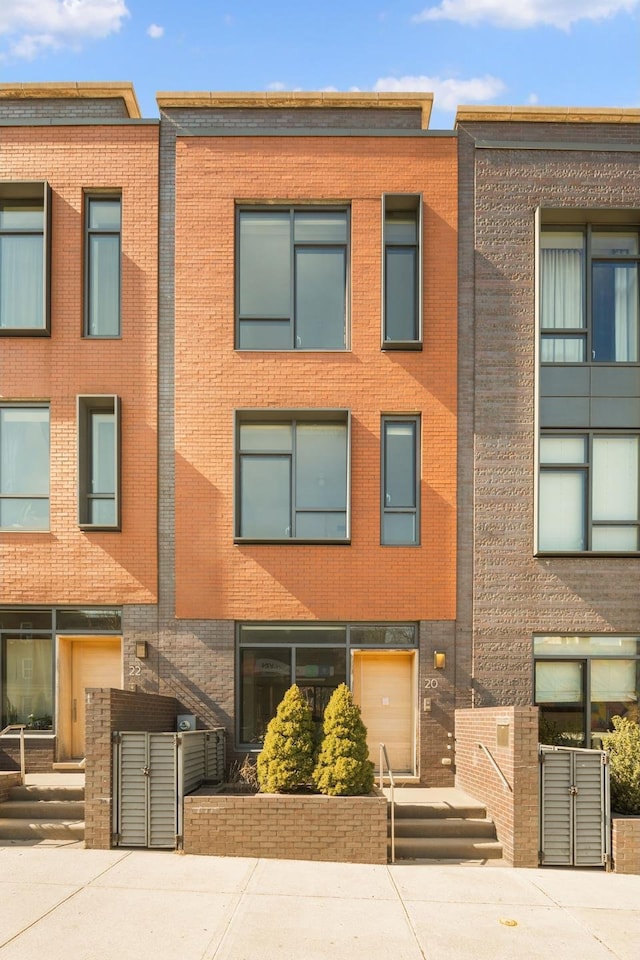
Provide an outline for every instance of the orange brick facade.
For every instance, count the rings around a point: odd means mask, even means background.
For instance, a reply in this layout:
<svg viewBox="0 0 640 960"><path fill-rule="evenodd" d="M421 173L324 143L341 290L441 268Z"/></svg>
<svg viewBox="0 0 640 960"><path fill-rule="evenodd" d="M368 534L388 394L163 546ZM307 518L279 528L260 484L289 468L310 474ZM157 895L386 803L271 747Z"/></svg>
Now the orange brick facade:
<svg viewBox="0 0 640 960"><path fill-rule="evenodd" d="M382 621L451 620L455 619L457 230L455 138L297 137L178 137L176 152L176 613L179 618L220 619ZM242 352L234 350L235 208L242 202L337 203L350 206L350 349L343 352ZM234 410L241 409L347 409L351 411L351 545L234 544ZM420 351L381 351L382 196L386 193L423 194L424 349ZM380 427L382 414L421 414L421 545L417 547L380 547Z"/></svg>

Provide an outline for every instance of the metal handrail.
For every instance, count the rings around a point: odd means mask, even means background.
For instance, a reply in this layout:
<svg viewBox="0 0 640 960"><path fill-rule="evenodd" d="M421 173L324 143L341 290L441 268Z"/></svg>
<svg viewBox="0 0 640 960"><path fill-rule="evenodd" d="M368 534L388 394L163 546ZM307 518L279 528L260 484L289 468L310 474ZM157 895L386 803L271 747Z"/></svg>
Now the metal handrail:
<svg viewBox="0 0 640 960"><path fill-rule="evenodd" d="M380 743L380 772L379 776L380 790L383 791L384 765L386 764L389 780L390 787L391 823L391 862L395 864L395 799L394 797L395 783L386 748L385 743Z"/></svg>
<svg viewBox="0 0 640 960"><path fill-rule="evenodd" d="M25 756L24 733L26 724L10 724L0 731L0 737L3 736L13 730L20 730L20 764L21 784L24 785L26 772L25 767Z"/></svg>
<svg viewBox="0 0 640 960"><path fill-rule="evenodd" d="M476 745L485 753L491 764L503 783L511 793L513 789L488 748L481 742L477 742Z"/></svg>

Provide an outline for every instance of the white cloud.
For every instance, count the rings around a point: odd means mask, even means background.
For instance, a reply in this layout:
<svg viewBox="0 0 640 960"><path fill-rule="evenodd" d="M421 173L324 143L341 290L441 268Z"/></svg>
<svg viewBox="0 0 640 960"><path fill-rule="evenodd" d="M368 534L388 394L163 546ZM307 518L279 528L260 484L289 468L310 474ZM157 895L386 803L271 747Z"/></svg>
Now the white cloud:
<svg viewBox="0 0 640 960"><path fill-rule="evenodd" d="M623 12L631 12L640 7L640 0L440 0L439 4L430 6L412 18L416 22L440 20L449 20L464 24L486 23L498 27L522 29L543 25L556 27L560 29L569 29L573 23L583 20L601 20Z"/></svg>
<svg viewBox="0 0 640 960"><path fill-rule="evenodd" d="M31 60L46 50L81 46L83 41L100 39L120 30L123 20L130 15L124 0L0 0L0 36L8 39L8 52L13 56Z"/></svg>
<svg viewBox="0 0 640 960"><path fill-rule="evenodd" d="M539 100L538 95L535 93L530 93L527 99L527 103L530 105L534 105L538 104Z"/></svg>
<svg viewBox="0 0 640 960"><path fill-rule="evenodd" d="M148 28L146 32L150 38L154 39L158 39L163 36L165 31L163 26L152 23Z"/></svg>
<svg viewBox="0 0 640 960"><path fill-rule="evenodd" d="M468 104L494 100L506 87L500 79L489 75L465 80L453 78L445 79L438 77L431 77L423 76L406 76L398 78L389 77L378 79L373 89L377 92L432 92L434 96L434 107L443 111L454 111L460 103Z"/></svg>
<svg viewBox="0 0 640 960"><path fill-rule="evenodd" d="M284 91L286 88L286 84L280 81L275 81L267 85L267 90L272 91Z"/></svg>

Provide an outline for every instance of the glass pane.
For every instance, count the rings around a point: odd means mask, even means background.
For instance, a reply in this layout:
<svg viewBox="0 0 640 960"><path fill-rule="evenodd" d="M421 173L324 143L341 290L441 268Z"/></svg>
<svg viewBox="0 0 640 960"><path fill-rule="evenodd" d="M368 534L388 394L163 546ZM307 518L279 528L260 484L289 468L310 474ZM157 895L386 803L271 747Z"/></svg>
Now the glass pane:
<svg viewBox="0 0 640 960"><path fill-rule="evenodd" d="M546 471L540 473L539 500L539 551L582 551L586 549L584 510L585 477L583 472L555 471Z"/></svg>
<svg viewBox="0 0 640 960"><path fill-rule="evenodd" d="M292 448L292 427L290 423L265 423L261 424L243 423L240 427L240 449L245 452L252 451L290 452Z"/></svg>
<svg viewBox="0 0 640 960"><path fill-rule="evenodd" d="M118 336L120 331L120 236L102 235L97 234L89 236L89 336Z"/></svg>
<svg viewBox="0 0 640 960"><path fill-rule="evenodd" d="M384 422L384 437L385 443L384 462L385 478L384 501L386 507L416 507L416 424L412 422L388 422Z"/></svg>
<svg viewBox="0 0 640 960"><path fill-rule="evenodd" d="M597 551L635 552L639 549L638 526L607 526L597 525L592 528L592 550Z"/></svg>
<svg viewBox="0 0 640 960"><path fill-rule="evenodd" d="M5 629L18 629L30 635L31 630L51 630L52 626L52 614L50 609L45 610L34 608L22 608L18 609L0 609L0 630Z"/></svg>
<svg viewBox="0 0 640 960"><path fill-rule="evenodd" d="M579 662L558 662L554 663L539 662L535 663L535 701L540 709L540 735L542 742L577 747L584 745L584 729L585 725L583 691L583 664Z"/></svg>
<svg viewBox="0 0 640 960"><path fill-rule="evenodd" d="M56 610L56 625L58 630L71 631L98 631L121 632L121 611L116 608L68 608Z"/></svg>
<svg viewBox="0 0 640 960"><path fill-rule="evenodd" d="M278 643L315 644L344 644L346 639L346 627L309 626L301 627L276 624L276 625L240 626L240 640L241 644L252 643L268 643L273 645Z"/></svg>
<svg viewBox="0 0 640 960"><path fill-rule="evenodd" d="M385 251L385 340L396 341L415 341L418 337L417 285L416 252L415 248L387 247Z"/></svg>
<svg viewBox="0 0 640 960"><path fill-rule="evenodd" d="M345 349L346 266L345 250L330 248L304 248L296 248L295 302L296 306L295 344L298 349Z"/></svg>
<svg viewBox="0 0 640 960"><path fill-rule="evenodd" d="M346 523L346 513L330 512L321 512L305 513L297 512L296 517L296 539L346 539L347 534Z"/></svg>
<svg viewBox="0 0 640 960"><path fill-rule="evenodd" d="M345 510L347 490L347 424L323 423L298 423L296 434L296 506L297 510L318 509Z"/></svg>
<svg viewBox="0 0 640 960"><path fill-rule="evenodd" d="M241 513L240 536L264 539L280 539L291 537L290 470L290 458L273 456L243 456L241 463Z"/></svg>
<svg viewBox="0 0 640 960"><path fill-rule="evenodd" d="M638 705L640 697L640 661L610 660L593 660L591 664L591 731L595 733L612 729L612 716L627 716L635 722L639 722Z"/></svg>
<svg viewBox="0 0 640 960"><path fill-rule="evenodd" d="M0 527L7 529L49 530L49 500L45 498L41 499L19 498L0 499Z"/></svg>
<svg viewBox="0 0 640 960"><path fill-rule="evenodd" d="M593 263L593 359L597 361L638 362L638 266L634 263Z"/></svg>
<svg viewBox="0 0 640 960"><path fill-rule="evenodd" d="M582 436L575 437L567 436L544 436L540 437L539 452L540 464L586 463L586 437Z"/></svg>
<svg viewBox="0 0 640 960"><path fill-rule="evenodd" d="M383 519L382 542L387 545L399 545L404 544L411 545L417 543L416 514L390 513L384 513Z"/></svg>
<svg viewBox="0 0 640 960"><path fill-rule="evenodd" d="M239 220L239 308L240 316L290 318L291 276L291 226L289 213L280 211L242 211Z"/></svg>
<svg viewBox="0 0 640 960"><path fill-rule="evenodd" d="M49 410L41 408L8 408L0 409L0 494L30 494L49 495Z"/></svg>
<svg viewBox="0 0 640 960"><path fill-rule="evenodd" d="M97 229L119 231L121 224L121 205L120 200L116 199L103 200L91 199L89 202L89 229Z"/></svg>
<svg viewBox="0 0 640 960"><path fill-rule="evenodd" d="M44 282L43 237L27 235L0 236L0 329L43 329L45 325L44 308Z"/></svg>
<svg viewBox="0 0 640 960"><path fill-rule="evenodd" d="M284 350L293 348L290 320L279 321L273 320L241 320L239 324L239 348L257 350Z"/></svg>
<svg viewBox="0 0 640 960"><path fill-rule="evenodd" d="M291 674L291 651L284 648L273 648L261 647L256 649L240 648L240 674L241 680L240 703L240 741L244 743L262 743L269 721L275 716L277 708L292 681Z"/></svg>
<svg viewBox="0 0 640 960"><path fill-rule="evenodd" d="M385 243L395 243L413 245L417 244L417 210L411 210L401 211L387 210L385 216Z"/></svg>
<svg viewBox="0 0 640 960"><path fill-rule="evenodd" d="M347 244L347 214L343 211L296 211L295 216L295 243L308 242L315 243L322 242Z"/></svg>
<svg viewBox="0 0 640 960"><path fill-rule="evenodd" d="M116 517L115 500L111 498L107 499L93 498L89 500L89 523L102 526L113 526L116 522Z"/></svg>
<svg viewBox="0 0 640 960"><path fill-rule="evenodd" d="M3 725L14 723L24 723L32 730L52 730L53 700L52 642L51 636L28 638L22 635L18 637L5 637L4 642L3 701L2 707Z"/></svg>
<svg viewBox="0 0 640 960"><path fill-rule="evenodd" d="M623 637L611 635L601 635L599 636L547 636L534 638L534 650L536 654L544 654L545 657L552 656L582 655L593 656L604 654L608 656L629 656L640 655L640 637Z"/></svg>
<svg viewBox="0 0 640 960"><path fill-rule="evenodd" d="M115 493L116 481L115 430L115 414L107 412L91 412L91 493Z"/></svg>
<svg viewBox="0 0 640 960"><path fill-rule="evenodd" d="M638 233L629 231L625 232L597 231L592 232L591 244L592 254L597 256L638 255Z"/></svg>
<svg viewBox="0 0 640 960"><path fill-rule="evenodd" d="M321 649L298 648L295 653L295 680L312 711L314 721L319 723L323 719L326 706L332 694L339 684L346 683L346 650L342 649Z"/></svg>
<svg viewBox="0 0 640 960"><path fill-rule="evenodd" d="M541 342L541 351L540 358L542 363L575 363L584 362L586 358L586 342L584 337L562 337L543 335Z"/></svg>
<svg viewBox="0 0 640 960"><path fill-rule="evenodd" d="M639 437L594 437L593 444L593 519L597 521L631 521L638 520L638 491Z"/></svg>
<svg viewBox="0 0 640 960"><path fill-rule="evenodd" d="M585 326L583 308L583 238L581 234L568 234L553 233L542 235L540 259L540 321L542 329L581 328Z"/></svg>
<svg viewBox="0 0 640 960"><path fill-rule="evenodd" d="M351 626L350 631L350 646L382 645L392 647L415 646L417 641L415 625L376 626L364 625L366 626Z"/></svg>
<svg viewBox="0 0 640 960"><path fill-rule="evenodd" d="M35 230L44 231L44 212L42 203L33 203L35 204L15 202L16 203L0 203L0 230Z"/></svg>

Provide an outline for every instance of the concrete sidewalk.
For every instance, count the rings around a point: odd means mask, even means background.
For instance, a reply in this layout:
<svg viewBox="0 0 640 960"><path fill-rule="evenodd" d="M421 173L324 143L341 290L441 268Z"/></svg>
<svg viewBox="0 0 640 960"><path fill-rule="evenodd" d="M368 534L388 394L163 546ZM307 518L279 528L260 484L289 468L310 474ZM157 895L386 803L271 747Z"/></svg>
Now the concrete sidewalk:
<svg viewBox="0 0 640 960"><path fill-rule="evenodd" d="M152 960L388 960L539 960L550 955L555 960L637 960L640 948L640 876L623 876L596 870L532 870L432 863L383 866L184 856L174 852L102 851L41 845L0 847L0 960Z"/></svg>

